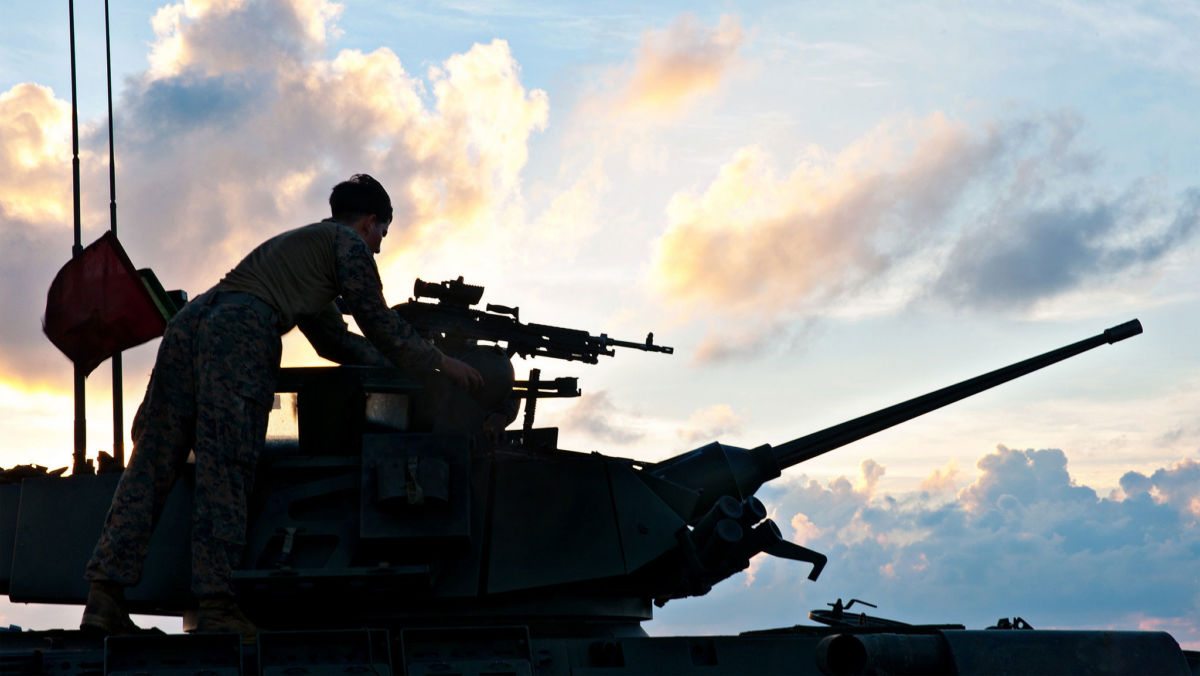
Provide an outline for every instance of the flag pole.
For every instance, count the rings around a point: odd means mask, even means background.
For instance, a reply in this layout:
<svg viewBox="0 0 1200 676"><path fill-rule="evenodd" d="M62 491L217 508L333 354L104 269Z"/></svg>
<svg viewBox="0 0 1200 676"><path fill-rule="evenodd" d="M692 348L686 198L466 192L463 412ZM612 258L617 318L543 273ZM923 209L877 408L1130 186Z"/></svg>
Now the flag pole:
<svg viewBox="0 0 1200 676"><path fill-rule="evenodd" d="M104 0L107 77L109 158L110 200L110 230L115 238L117 234L117 213L115 189L115 163L112 96L112 77L109 11L109 0ZM122 354L118 351L112 357L113 438L113 456L117 467L124 467L123 395Z"/></svg>
<svg viewBox="0 0 1200 676"><path fill-rule="evenodd" d="M74 244L72 250L73 258L82 254L81 234L80 186L79 134L78 129L78 113L76 79L75 30L73 0L68 0L69 18L71 80L72 104L72 161L74 228ZM79 364L74 365L74 402L75 406L73 474L90 473L86 457L85 375Z"/></svg>

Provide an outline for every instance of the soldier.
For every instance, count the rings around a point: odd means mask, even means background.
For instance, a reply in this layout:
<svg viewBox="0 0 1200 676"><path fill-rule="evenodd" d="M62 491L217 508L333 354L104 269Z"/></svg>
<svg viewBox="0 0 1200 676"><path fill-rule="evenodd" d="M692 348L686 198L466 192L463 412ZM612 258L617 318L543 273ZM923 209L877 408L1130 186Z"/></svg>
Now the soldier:
<svg viewBox="0 0 1200 676"><path fill-rule="evenodd" d="M84 576L92 583L80 629L109 634L137 631L125 606L124 588L138 583L151 533L179 471L193 451L196 477L192 525L192 590L198 601L196 631L235 632L252 638L258 631L235 603L231 577L245 543L247 500L265 433L279 367L282 335L297 325L322 357L345 364L393 364L419 373L439 369L461 388L477 388L483 381L475 368L441 353L387 307L372 252L378 254L392 217L390 198L376 179L361 173L334 187L329 199L332 218L277 235L251 252L212 289L191 301L171 320L164 334L144 400L135 415L131 431L135 449L119 483L99 539ZM333 301L340 295L367 338L349 332Z"/></svg>

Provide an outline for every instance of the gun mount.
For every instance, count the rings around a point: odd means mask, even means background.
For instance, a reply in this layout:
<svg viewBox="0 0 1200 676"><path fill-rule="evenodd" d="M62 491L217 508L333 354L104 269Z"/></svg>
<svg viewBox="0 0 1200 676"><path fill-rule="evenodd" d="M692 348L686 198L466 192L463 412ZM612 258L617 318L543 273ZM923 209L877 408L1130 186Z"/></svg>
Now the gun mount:
<svg viewBox="0 0 1200 676"><path fill-rule="evenodd" d="M358 656L397 652L395 670L415 674L457 668L459 673L491 672L556 674L603 667L615 673L688 672L702 665L724 665L726 673L788 673L819 668L823 673L858 673L903 666L911 652L932 672L988 673L1026 646L1068 645L1049 662L1044 654L1010 663L1051 671L1091 665L1086 656L1097 642L1121 651L1120 664L1163 665L1188 674L1185 656L1165 633L1145 632L969 632L956 625L910 625L878 619L852 627L836 605L830 627L797 627L732 637L652 639L641 628L655 604L706 593L718 582L745 569L758 552L809 563L808 577L815 580L827 562L823 555L784 540L754 492L793 465L1095 347L1141 333L1136 320L1081 341L788 442L746 450L714 442L658 463L558 449L554 433L534 444L525 432L510 432L496 444L461 429L448 430L409 414L427 387L395 370L355 367L284 369L280 396L294 397L298 436L270 441L259 468L242 568L234 573L242 606L267 632L256 647L259 663L302 642L332 641ZM87 591L80 575L117 480L116 474L74 477L32 476L0 488L0 589L15 601L83 604ZM134 612L185 614L191 606L188 590L187 535L190 516L190 477L185 476L170 497L151 545L142 582L127 593ZM471 326L470 339L496 340L496 325L523 341L527 325L479 320L476 295L444 282L439 305L409 301L417 318L431 306L456 322L425 325L443 335ZM109 639L105 660L145 659L150 647ZM162 644L163 651L202 650L194 644ZM677 649L684 651L679 664L655 655ZM391 669L389 658L369 657L371 668ZM606 353L566 350L564 360ZM64 516L59 506L69 500L76 508ZM556 353L527 348L532 356Z"/></svg>

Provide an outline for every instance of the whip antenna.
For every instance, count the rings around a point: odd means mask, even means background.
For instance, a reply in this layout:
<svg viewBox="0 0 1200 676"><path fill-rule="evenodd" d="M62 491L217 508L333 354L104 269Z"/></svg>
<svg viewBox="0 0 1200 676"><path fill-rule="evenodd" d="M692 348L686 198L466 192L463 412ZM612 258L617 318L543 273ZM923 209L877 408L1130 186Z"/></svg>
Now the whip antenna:
<svg viewBox="0 0 1200 676"><path fill-rule="evenodd" d="M74 230L73 258L82 254L81 236L80 185L79 138L76 81L75 31L73 0L69 0L69 19L72 115L72 162ZM74 364L74 402L75 406L73 474L89 473L86 461L85 373L79 364Z"/></svg>
<svg viewBox="0 0 1200 676"><path fill-rule="evenodd" d="M105 0L105 33L107 77L108 129L109 153L110 209L110 230L115 238L117 234L117 213L115 189L115 169L113 101L112 86L111 46L109 24L109 1ZM113 456L117 466L124 466L123 399L122 354L119 350L112 357L113 438Z"/></svg>

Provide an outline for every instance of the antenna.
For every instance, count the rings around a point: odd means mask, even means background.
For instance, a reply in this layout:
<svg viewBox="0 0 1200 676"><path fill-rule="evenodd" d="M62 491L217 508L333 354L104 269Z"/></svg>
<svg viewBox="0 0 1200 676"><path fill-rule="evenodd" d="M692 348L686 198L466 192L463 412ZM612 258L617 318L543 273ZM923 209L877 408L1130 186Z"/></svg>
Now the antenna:
<svg viewBox="0 0 1200 676"><path fill-rule="evenodd" d="M115 186L114 122L112 100L112 75L109 21L109 1L105 0L105 36L107 75L108 129L109 153L110 207L110 231L115 237L117 233L117 214ZM117 351L112 357L113 438L113 456L117 466L124 467L123 400L122 353Z"/></svg>
<svg viewBox="0 0 1200 676"><path fill-rule="evenodd" d="M75 30L73 0L69 0L70 65L71 69L72 113L72 165L73 187L74 232L73 257L78 256L82 253L81 236L80 185L78 114L76 83ZM80 365L74 364L74 400L75 406L73 474L91 473L86 461L85 375Z"/></svg>

